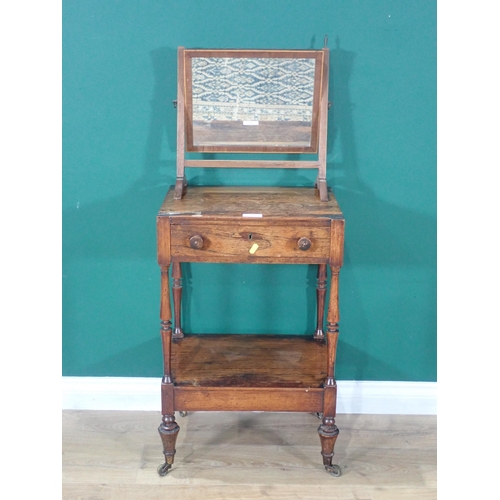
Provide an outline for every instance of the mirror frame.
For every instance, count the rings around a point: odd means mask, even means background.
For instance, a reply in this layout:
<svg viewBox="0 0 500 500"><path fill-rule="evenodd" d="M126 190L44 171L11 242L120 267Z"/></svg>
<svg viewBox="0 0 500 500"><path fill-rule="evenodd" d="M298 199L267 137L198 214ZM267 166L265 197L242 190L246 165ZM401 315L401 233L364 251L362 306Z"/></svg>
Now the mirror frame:
<svg viewBox="0 0 500 500"><path fill-rule="evenodd" d="M205 49L183 49L184 56L182 72L179 76L180 87L183 91L184 103L185 144L187 152L258 153L307 153L314 154L318 153L318 143L320 120L320 105L323 90L322 86L325 60L324 51L310 50L281 50ZM302 58L315 59L315 67L310 146L278 146L258 144L254 145L197 145L193 144L192 60L197 57L210 58L286 58L297 59Z"/></svg>

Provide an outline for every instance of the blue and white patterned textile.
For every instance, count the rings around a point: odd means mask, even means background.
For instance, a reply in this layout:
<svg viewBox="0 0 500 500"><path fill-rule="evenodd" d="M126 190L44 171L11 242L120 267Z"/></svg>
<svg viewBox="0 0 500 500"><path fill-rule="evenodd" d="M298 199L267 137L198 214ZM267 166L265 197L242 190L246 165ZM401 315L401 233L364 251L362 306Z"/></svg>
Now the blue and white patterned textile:
<svg viewBox="0 0 500 500"><path fill-rule="evenodd" d="M194 57L192 63L193 121L242 121L246 120L265 121L296 121L311 122L314 88L315 58L210 58Z"/></svg>

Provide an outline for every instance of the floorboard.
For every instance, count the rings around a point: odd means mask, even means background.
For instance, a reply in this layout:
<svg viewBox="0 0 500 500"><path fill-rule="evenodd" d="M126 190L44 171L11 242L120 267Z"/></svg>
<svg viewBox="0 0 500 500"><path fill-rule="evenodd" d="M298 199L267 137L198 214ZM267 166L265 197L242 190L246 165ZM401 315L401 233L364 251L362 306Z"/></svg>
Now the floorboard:
<svg viewBox="0 0 500 500"><path fill-rule="evenodd" d="M158 477L156 469L162 460L161 443L157 431L161 416L157 412L63 411L63 500L105 500L208 499L269 499L410 500L430 500L436 498L436 417L408 415L338 415L337 422L340 431L335 450L334 462L342 467L342 477L335 478L326 473L322 465L317 427L320 421L312 414L292 413L196 412L177 418L180 428L174 467L166 477Z"/></svg>

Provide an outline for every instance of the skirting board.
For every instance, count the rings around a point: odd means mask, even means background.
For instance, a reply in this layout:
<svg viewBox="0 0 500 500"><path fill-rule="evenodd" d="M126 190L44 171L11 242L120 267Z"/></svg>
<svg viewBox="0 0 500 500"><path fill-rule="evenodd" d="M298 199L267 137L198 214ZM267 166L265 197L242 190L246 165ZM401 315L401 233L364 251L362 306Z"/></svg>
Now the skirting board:
<svg viewBox="0 0 500 500"><path fill-rule="evenodd" d="M398 414L437 415L437 382L366 381L337 381L338 389L337 410L338 414ZM87 377L62 377L62 410L120 410L143 411L160 411L160 379L153 378Z"/></svg>

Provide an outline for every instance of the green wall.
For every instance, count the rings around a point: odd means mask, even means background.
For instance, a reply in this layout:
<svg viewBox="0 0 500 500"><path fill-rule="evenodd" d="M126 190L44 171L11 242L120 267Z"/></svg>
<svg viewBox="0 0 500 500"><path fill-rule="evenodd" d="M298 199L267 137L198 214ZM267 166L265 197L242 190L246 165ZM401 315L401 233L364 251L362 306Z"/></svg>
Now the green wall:
<svg viewBox="0 0 500 500"><path fill-rule="evenodd" d="M159 331L159 270L156 263L155 217L166 191L175 179L175 138L176 116L171 102L176 96L176 46L208 48L321 48L326 33L331 51L331 89L334 106L330 112L328 178L346 217L345 265L341 273L341 321L336 373L338 379L436 381L436 0L411 1L331 0L173 1L63 0L63 374L70 376L162 376ZM201 264L185 266L183 323L187 332L283 333L312 334L315 320L315 268L311 266L219 265ZM313 184L314 173L306 171L229 171L223 180L220 170L187 171L190 184Z"/></svg>

